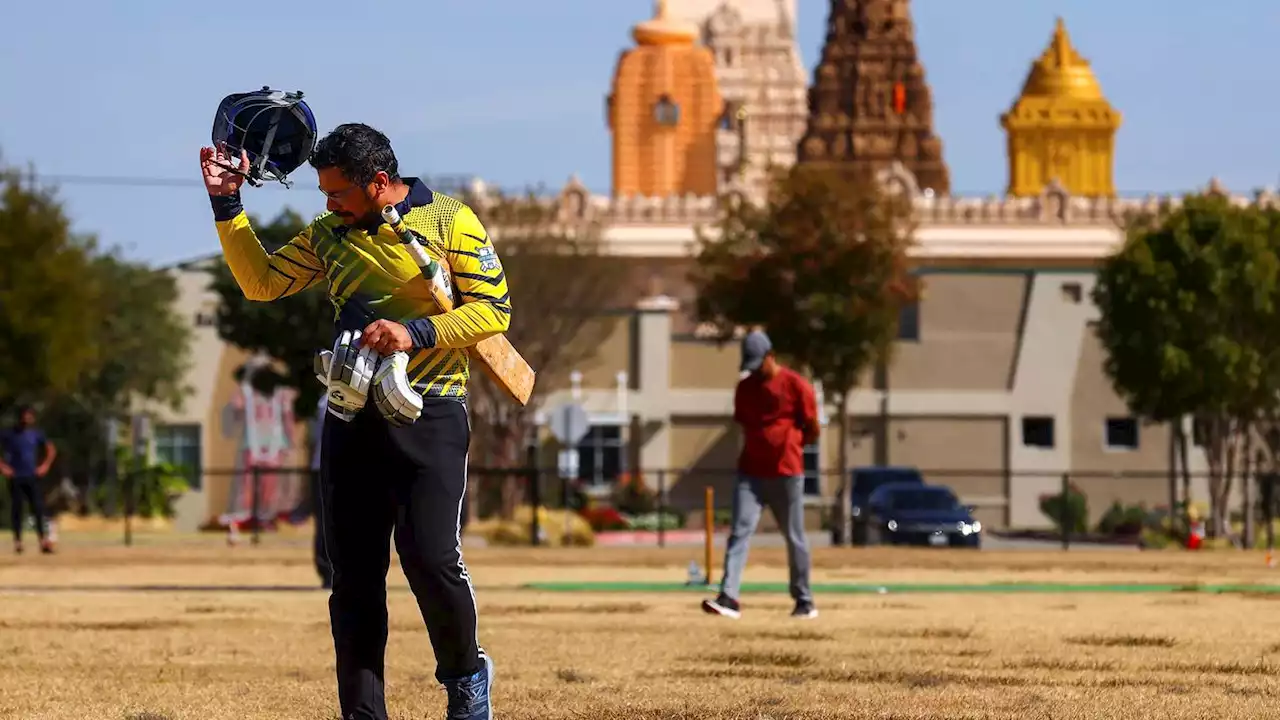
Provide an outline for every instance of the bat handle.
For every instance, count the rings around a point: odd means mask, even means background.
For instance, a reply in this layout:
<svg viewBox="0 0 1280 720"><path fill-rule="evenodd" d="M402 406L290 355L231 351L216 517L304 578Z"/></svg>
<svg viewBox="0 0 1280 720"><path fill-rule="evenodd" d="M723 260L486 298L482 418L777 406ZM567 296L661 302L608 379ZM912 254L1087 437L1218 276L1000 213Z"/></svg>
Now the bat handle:
<svg viewBox="0 0 1280 720"><path fill-rule="evenodd" d="M389 204L382 207L381 214L385 222L400 236L402 243L406 245L409 252L427 280L434 286L445 299L452 303L453 299L453 293L439 263L428 255L422 244L404 223L394 205Z"/></svg>
<svg viewBox="0 0 1280 720"><path fill-rule="evenodd" d="M435 276L437 263L427 255L425 249L403 222L402 218L394 205L388 204L382 208L381 215L385 222L398 234L417 264L427 277Z"/></svg>
<svg viewBox="0 0 1280 720"><path fill-rule="evenodd" d="M394 229L402 223L402 219L399 213L393 204L387 204L382 208L381 213L382 218Z"/></svg>

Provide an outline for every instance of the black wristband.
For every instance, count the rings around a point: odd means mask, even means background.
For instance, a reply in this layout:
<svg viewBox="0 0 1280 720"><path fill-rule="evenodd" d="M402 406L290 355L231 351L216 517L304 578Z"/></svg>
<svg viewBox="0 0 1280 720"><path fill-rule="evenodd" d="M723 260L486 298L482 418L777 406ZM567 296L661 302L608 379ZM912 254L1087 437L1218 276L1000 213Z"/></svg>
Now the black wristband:
<svg viewBox="0 0 1280 720"><path fill-rule="evenodd" d="M404 323L411 337L414 349L427 349L434 348L438 338L436 328L429 318L420 318Z"/></svg>
<svg viewBox="0 0 1280 720"><path fill-rule="evenodd" d="M228 221L233 219L242 212L243 208L241 201L240 194L238 192L225 196L218 196L210 195L210 200L214 215L215 221L220 222Z"/></svg>

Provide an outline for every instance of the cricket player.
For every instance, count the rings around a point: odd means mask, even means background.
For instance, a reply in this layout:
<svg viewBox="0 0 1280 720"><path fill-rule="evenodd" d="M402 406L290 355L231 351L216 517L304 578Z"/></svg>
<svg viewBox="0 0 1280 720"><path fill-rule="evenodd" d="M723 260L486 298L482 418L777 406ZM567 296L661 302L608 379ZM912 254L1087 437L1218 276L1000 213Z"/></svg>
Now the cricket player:
<svg viewBox="0 0 1280 720"><path fill-rule="evenodd" d="M329 603L342 720L385 720L384 659L388 630L385 582L392 538L429 634L437 666L435 677L446 688L450 720L490 720L493 664L479 644L475 594L461 551L460 514L465 493L470 426L467 411L468 347L508 329L511 309L504 272L487 232L469 206L432 190L416 177L401 177L388 137L365 124L342 124L318 142L310 158L328 209L281 249L267 254L254 232L239 199L243 173L251 167L247 154L228 157L224 147L204 147L199 156L226 262L247 299L272 301L323 283L336 309L337 338L328 375L329 416L323 426L321 515L334 581ZM380 217L381 207L392 204L429 252L454 278L459 296L454 310L440 314L411 254ZM408 354L406 377L416 400L377 398L363 368L370 350L380 359L399 351ZM398 408L420 406L419 416L395 417Z"/></svg>
<svg viewBox="0 0 1280 720"><path fill-rule="evenodd" d="M43 496L40 490L40 481L49 471L57 455L56 447L36 424L36 413L32 406L19 407L18 423L11 430L0 432L0 474L7 478L10 490L11 520L15 553L21 554L23 550L22 536L24 519L23 498L30 504L42 553L49 554L53 552L53 543L47 532L46 513Z"/></svg>

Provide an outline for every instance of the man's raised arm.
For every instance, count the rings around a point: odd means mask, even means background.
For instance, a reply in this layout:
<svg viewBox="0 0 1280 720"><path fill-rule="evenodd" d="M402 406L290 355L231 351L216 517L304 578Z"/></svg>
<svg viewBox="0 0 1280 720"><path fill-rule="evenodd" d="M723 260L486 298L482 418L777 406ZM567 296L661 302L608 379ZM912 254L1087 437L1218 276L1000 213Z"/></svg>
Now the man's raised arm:
<svg viewBox="0 0 1280 720"><path fill-rule="evenodd" d="M227 160L221 151L213 148L201 148L202 168L225 261L246 298L253 301L273 301L308 288L324 277L323 265L315 255L310 244L311 226L307 227L286 245L273 253L267 253L252 228L241 203L239 191L242 177L227 169ZM248 157L242 157L241 166L248 168Z"/></svg>

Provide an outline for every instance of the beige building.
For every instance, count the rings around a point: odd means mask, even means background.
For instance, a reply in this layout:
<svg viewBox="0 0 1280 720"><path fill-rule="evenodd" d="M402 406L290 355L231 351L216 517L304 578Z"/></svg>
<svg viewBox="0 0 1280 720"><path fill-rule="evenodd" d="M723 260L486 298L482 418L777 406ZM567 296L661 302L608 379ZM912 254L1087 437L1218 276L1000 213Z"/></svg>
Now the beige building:
<svg viewBox="0 0 1280 720"><path fill-rule="evenodd" d="M849 441L854 464L881 462L918 467L980 509L980 518L994 526L1048 526L1037 504L1041 495L1058 489L1062 472L1082 473L1074 481L1090 495L1094 523L1114 500L1158 505L1168 501L1169 428L1137 423L1111 388L1103 371L1104 353L1091 328L1098 314L1091 300L1095 264L1124 239L1118 222L1128 213L1176 204L1176 198L1133 200L1073 197L1057 185L1032 198L930 197L918 191L910 174L899 165L881 177L913 194L919 223L913 257L924 284L923 300L905 318L886 387L878 387L869 372L850 405L856 429ZM671 280L681 273L671 271L666 295L644 298L632 311L615 316L616 332L581 373L578 384L544 397L544 408L575 400L590 410L597 430L586 451L608 458L589 465L642 472L652 486L661 468L674 503L697 504L708 481L726 490L739 446L731 418L738 349L703 339L689 316L691 296ZM688 259L698 225L709 226L715 217L708 205L637 207L635 203L594 198L583 204L584 218L604 222L606 243L615 253L644 258ZM829 431L810 454L823 476L808 483L816 507L828 502L835 489L836 442ZM626 468L627 444L637 444L639 467ZM1147 474L1140 478L1083 477L1101 473ZM1193 470L1204 471L1203 457L1193 451ZM1202 500L1208 492L1199 482L1193 489ZM881 417L887 417L887 433L880 435ZM594 480L607 484L612 478L600 473ZM827 423L837 410L826 406Z"/></svg>

